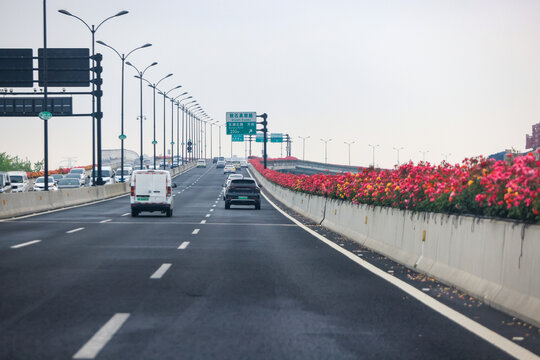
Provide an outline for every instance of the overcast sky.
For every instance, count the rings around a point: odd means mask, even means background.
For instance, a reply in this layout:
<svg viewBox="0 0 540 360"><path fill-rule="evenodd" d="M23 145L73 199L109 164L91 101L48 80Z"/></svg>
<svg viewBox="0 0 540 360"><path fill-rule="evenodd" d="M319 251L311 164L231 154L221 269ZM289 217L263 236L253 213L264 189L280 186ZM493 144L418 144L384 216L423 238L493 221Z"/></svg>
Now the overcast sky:
<svg viewBox="0 0 540 360"><path fill-rule="evenodd" d="M438 163L450 152L449 161L457 162L468 156L487 155L509 148L524 149L525 136L540 119L540 2L536 0L399 1L301 1L281 0L173 1L105 0L83 1L48 0L48 43L49 47L91 47L91 33L77 20L58 13L57 9L66 9L93 24L121 10L128 10L130 14L107 21L96 34L97 38L125 53L149 41L154 46L134 52L128 59L140 68L154 61L160 63L147 71L146 75L152 82L171 72L174 76L162 82L165 91L179 84L198 101L210 116L224 123L226 111L254 111L269 114L269 131L289 134L294 138L293 155L302 158L302 143L298 136L310 136L306 143L306 160L324 161L324 146L320 139L332 138L328 146L328 162L347 164L347 148L343 141L356 141L351 147L352 165L368 166L372 160L371 144L378 144L375 162L382 167L392 167L397 161L393 147L402 147L400 161L423 159L420 151L427 151L426 160ZM42 0L0 2L1 48L37 48L43 45ZM91 164L91 120L87 118L54 118L50 122L50 163L55 168L69 156L76 157L79 165ZM0 151L37 161L43 157L43 124L38 118L1 118ZM96 49L104 54L104 92L103 149L120 148L120 59L111 51L96 44ZM126 148L139 152L139 85L132 68L126 67ZM152 89L144 86L144 153L152 154ZM90 98L77 98L74 103L76 113L91 110ZM230 137L222 133L222 153L230 156ZM163 102L158 102L158 134L162 134ZM280 145L270 144L270 156L280 156ZM244 145L234 143L234 153L243 157ZM217 132L214 127L214 157L218 151ZM170 123L170 102L166 118ZM164 140L158 135L159 149Z"/></svg>

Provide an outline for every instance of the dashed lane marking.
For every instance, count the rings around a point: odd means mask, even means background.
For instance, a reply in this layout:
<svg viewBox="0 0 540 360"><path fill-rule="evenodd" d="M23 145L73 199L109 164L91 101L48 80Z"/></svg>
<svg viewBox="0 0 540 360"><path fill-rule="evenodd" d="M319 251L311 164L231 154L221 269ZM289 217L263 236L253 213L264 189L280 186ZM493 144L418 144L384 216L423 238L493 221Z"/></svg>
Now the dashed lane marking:
<svg viewBox="0 0 540 360"><path fill-rule="evenodd" d="M184 242L177 248L182 250L187 248L187 246L191 243L189 242Z"/></svg>
<svg viewBox="0 0 540 360"><path fill-rule="evenodd" d="M206 214L206 216L207 218L211 216L211 214Z"/></svg>
<svg viewBox="0 0 540 360"><path fill-rule="evenodd" d="M100 223L106 223L112 221L112 219L106 219L99 222Z"/></svg>
<svg viewBox="0 0 540 360"><path fill-rule="evenodd" d="M38 243L42 241L43 240L34 240L30 241L11 246L11 248L15 249Z"/></svg>
<svg viewBox="0 0 540 360"><path fill-rule="evenodd" d="M206 220L203 220L199 223L203 224L206 224Z"/></svg>
<svg viewBox="0 0 540 360"><path fill-rule="evenodd" d="M163 276L169 269L172 265L173 264L167 263L163 263L150 277L150 279L161 279Z"/></svg>
<svg viewBox="0 0 540 360"><path fill-rule="evenodd" d="M73 357L73 359L94 359L122 326L129 317L130 313L117 313L95 333L92 337Z"/></svg>
<svg viewBox="0 0 540 360"><path fill-rule="evenodd" d="M192 233L194 235L198 234L200 230L201 229L194 229Z"/></svg>
<svg viewBox="0 0 540 360"><path fill-rule="evenodd" d="M124 217L129 215L132 213L127 212L129 213L122 214L121 216Z"/></svg>
<svg viewBox="0 0 540 360"><path fill-rule="evenodd" d="M67 231L65 232L68 234L74 233L85 229L84 227L79 227L81 228L78 228Z"/></svg>

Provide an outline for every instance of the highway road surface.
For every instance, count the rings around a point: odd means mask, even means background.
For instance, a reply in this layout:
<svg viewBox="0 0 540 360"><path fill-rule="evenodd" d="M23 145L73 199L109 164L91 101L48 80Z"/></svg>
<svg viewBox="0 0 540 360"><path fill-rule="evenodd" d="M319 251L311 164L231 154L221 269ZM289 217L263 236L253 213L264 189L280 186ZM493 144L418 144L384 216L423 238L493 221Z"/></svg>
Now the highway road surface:
<svg viewBox="0 0 540 360"><path fill-rule="evenodd" d="M307 231L264 200L260 212L246 206L225 210L221 195L224 176L222 170L210 166L189 171L175 178L173 218L147 213L131 218L128 196L79 207L0 223L0 359L352 359L512 359L509 345L497 337L487 337L428 305L362 266ZM517 355L535 357L525 350Z"/></svg>

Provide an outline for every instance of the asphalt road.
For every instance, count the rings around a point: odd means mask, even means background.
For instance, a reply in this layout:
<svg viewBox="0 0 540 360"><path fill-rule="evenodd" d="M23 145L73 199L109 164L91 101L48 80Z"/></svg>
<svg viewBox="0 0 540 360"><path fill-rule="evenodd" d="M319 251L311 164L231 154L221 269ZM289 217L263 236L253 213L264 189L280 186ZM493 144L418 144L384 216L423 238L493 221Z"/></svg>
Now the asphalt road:
<svg viewBox="0 0 540 360"><path fill-rule="evenodd" d="M509 355L356 264L295 224L263 200L260 212L246 206L225 210L220 194L225 177L220 169L209 168L194 169L177 177L173 218L143 212L140 217L131 218L128 196L81 207L0 223L0 359L66 359L75 358L120 359L419 359L505 359Z"/></svg>

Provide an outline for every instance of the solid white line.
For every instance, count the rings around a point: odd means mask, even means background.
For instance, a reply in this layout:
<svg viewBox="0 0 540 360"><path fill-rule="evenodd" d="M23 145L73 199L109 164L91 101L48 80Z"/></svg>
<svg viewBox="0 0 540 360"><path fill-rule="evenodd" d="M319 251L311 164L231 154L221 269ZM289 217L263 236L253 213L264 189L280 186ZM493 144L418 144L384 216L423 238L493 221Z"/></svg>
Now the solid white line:
<svg viewBox="0 0 540 360"><path fill-rule="evenodd" d="M206 220L203 220L199 223L203 224L206 224Z"/></svg>
<svg viewBox="0 0 540 360"><path fill-rule="evenodd" d="M198 234L200 230L201 229L194 229L192 233L194 235Z"/></svg>
<svg viewBox="0 0 540 360"><path fill-rule="evenodd" d="M168 263L164 263L151 275L150 279L161 279L162 277L168 270L172 265L173 264Z"/></svg>
<svg viewBox="0 0 540 360"><path fill-rule="evenodd" d="M30 241L23 243L11 246L11 248L15 249L18 248L30 245L41 242L43 240L34 240Z"/></svg>
<svg viewBox="0 0 540 360"><path fill-rule="evenodd" d="M432 309L485 340L493 345L518 359L540 359L537 355L476 322L464 315L439 302L430 296L394 276L389 274L366 261L359 258L352 253L329 240L325 237L307 227L281 209L275 204L262 192L263 196L274 208L301 228L309 233L335 250L341 253L364 268L392 284Z"/></svg>
<svg viewBox="0 0 540 360"><path fill-rule="evenodd" d="M190 243L191 242L184 242L177 248L180 249L186 249L187 247Z"/></svg>
<svg viewBox="0 0 540 360"><path fill-rule="evenodd" d="M75 359L94 359L98 354L110 340L114 335L121 327L129 317L131 315L128 313L116 313L112 318L95 333L93 337L72 357Z"/></svg>
<svg viewBox="0 0 540 360"><path fill-rule="evenodd" d="M83 227L79 228L78 228L71 230L65 232L69 234L73 233L86 229Z"/></svg>
<svg viewBox="0 0 540 360"><path fill-rule="evenodd" d="M100 223L106 223L112 221L112 219L108 219L100 221Z"/></svg>
<svg viewBox="0 0 540 360"><path fill-rule="evenodd" d="M207 218L211 216L211 214L206 214L206 216Z"/></svg>
<svg viewBox="0 0 540 360"><path fill-rule="evenodd" d="M122 215L121 216L125 217L123 216L127 216L131 214L132 213L126 213Z"/></svg>

